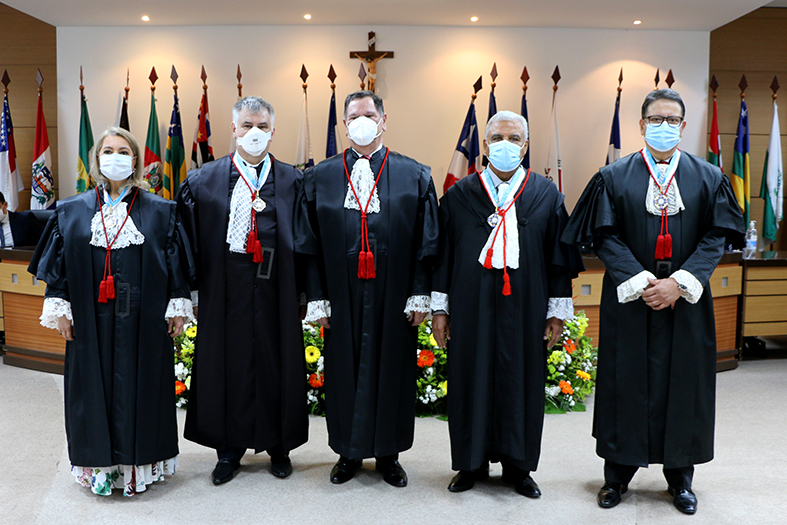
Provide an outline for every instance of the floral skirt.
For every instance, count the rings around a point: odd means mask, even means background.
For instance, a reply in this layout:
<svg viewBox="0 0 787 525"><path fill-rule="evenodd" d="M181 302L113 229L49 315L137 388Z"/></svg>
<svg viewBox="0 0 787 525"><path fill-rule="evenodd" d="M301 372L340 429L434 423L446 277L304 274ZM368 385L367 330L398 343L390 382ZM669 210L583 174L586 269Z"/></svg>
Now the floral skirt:
<svg viewBox="0 0 787 525"><path fill-rule="evenodd" d="M123 489L124 496L130 497L139 492L146 491L146 486L158 481L163 481L165 475L174 475L179 462L177 456L168 460L161 461L151 464L139 466L129 465L117 465L110 467L88 467L72 466L71 471L77 483L92 490L97 495L109 496L113 489Z"/></svg>

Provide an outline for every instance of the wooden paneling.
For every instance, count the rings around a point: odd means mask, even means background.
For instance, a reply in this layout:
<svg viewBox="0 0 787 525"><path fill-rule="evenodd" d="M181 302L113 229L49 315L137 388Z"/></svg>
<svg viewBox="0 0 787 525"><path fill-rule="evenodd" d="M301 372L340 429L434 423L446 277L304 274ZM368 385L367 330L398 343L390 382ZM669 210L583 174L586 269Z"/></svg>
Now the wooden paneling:
<svg viewBox="0 0 787 525"><path fill-rule="evenodd" d="M746 287L748 296L777 295L787 295L787 280L783 280L781 281L748 281Z"/></svg>
<svg viewBox="0 0 787 525"><path fill-rule="evenodd" d="M65 340L54 330L45 328L38 323L43 304L43 298L41 297L5 292L3 296L5 311L6 344L14 347L34 349L54 354L54 357L65 354Z"/></svg>
<svg viewBox="0 0 787 525"><path fill-rule="evenodd" d="M725 352L731 350L736 349L736 333L738 306L738 296L731 296L729 297L714 297L714 310L716 334L717 352Z"/></svg>
<svg viewBox="0 0 787 525"><path fill-rule="evenodd" d="M783 280L787 279L787 266L776 266L772 267L748 267L746 277L747 281L758 280Z"/></svg>
<svg viewBox="0 0 787 525"><path fill-rule="evenodd" d="M584 271L576 278L572 282L574 301L574 305L578 307L588 306L592 305L596 306L600 305L604 271Z"/></svg>
<svg viewBox="0 0 787 525"><path fill-rule="evenodd" d="M0 291L18 293L43 297L45 293L45 283L37 280L34 276L27 272L27 262L18 262L5 261L0 263ZM9 307L7 303L5 307L7 311Z"/></svg>
<svg viewBox="0 0 787 525"><path fill-rule="evenodd" d="M771 322L769 323L744 323L744 326L742 335L745 337L768 336L781 335L787 334L787 322Z"/></svg>
<svg viewBox="0 0 787 525"><path fill-rule="evenodd" d="M711 289L711 293L714 298L730 296L736 296L740 295L742 286L742 267L738 264L731 264L727 265L722 265L717 267L711 277L709 282Z"/></svg>
<svg viewBox="0 0 787 525"><path fill-rule="evenodd" d="M787 321L787 296L746 296L744 300L744 323L780 322Z"/></svg>

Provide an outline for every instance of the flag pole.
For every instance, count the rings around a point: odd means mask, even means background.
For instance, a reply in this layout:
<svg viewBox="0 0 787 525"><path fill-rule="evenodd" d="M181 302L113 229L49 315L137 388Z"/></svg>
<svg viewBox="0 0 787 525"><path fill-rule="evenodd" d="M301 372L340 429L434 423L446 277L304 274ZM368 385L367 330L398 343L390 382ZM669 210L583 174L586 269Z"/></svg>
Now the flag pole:
<svg viewBox="0 0 787 525"><path fill-rule="evenodd" d="M776 105L776 101L778 97L777 92L780 87L778 80L776 75L775 75L771 84L770 87L773 93L772 96L773 104ZM769 245L769 251L773 251L773 244L777 241L774 239ZM762 230L765 231L765 225L763 220ZM778 224L778 216L777 218L777 226ZM766 204L767 207L767 201Z"/></svg>
<svg viewBox="0 0 787 525"><path fill-rule="evenodd" d="M242 91L243 85L241 82L242 75L240 66L238 63L237 68L237 72L236 77L238 81L237 87L238 91L238 98L241 99L242 97Z"/></svg>
<svg viewBox="0 0 787 525"><path fill-rule="evenodd" d="M527 83L530 78L526 66L524 66L523 71L520 77L523 83L522 90L523 92L520 110L521 114L526 121L528 126L530 126L529 118L527 110L526 91L527 93ZM522 164L523 168L528 169L530 168L530 152L532 145L530 134L528 132L528 148L523 159Z"/></svg>
<svg viewBox="0 0 787 525"><path fill-rule="evenodd" d="M130 71L128 67L127 69L127 76L125 89L125 94L124 99L125 97L126 102L128 102L130 89L129 85Z"/></svg>

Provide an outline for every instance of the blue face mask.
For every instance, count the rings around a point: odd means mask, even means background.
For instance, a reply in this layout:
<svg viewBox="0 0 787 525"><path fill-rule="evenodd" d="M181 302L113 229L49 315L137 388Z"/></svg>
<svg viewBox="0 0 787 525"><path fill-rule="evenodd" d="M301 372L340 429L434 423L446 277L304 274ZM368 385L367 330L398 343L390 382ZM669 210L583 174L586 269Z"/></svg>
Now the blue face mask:
<svg viewBox="0 0 787 525"><path fill-rule="evenodd" d="M646 126L645 139L646 143L653 149L659 152L668 152L677 146L681 139L681 126L674 127L669 125L665 119L659 126L649 124Z"/></svg>
<svg viewBox="0 0 787 525"><path fill-rule="evenodd" d="M505 173L510 172L517 168L521 162L522 156L520 156L523 147L508 141L504 140L489 144L489 155L487 156L491 165L499 171Z"/></svg>

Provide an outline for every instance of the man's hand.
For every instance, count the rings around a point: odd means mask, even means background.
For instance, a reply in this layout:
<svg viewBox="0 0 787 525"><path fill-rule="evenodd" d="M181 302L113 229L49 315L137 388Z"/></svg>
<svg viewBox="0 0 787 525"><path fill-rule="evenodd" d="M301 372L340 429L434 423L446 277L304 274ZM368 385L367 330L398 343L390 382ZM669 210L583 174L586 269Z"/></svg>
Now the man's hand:
<svg viewBox="0 0 787 525"><path fill-rule="evenodd" d="M326 317L322 317L317 320L317 323L321 326L325 328L329 329L331 328L330 323L330 318Z"/></svg>
<svg viewBox="0 0 787 525"><path fill-rule="evenodd" d="M552 348L559 340L562 335L564 327L564 320L554 317L550 317L547 321L543 339L548 341L547 348Z"/></svg>
<svg viewBox="0 0 787 525"><path fill-rule="evenodd" d="M60 316L57 320L58 327L58 331L66 340L70 341L74 341L74 333L72 321L68 320L66 316Z"/></svg>
<svg viewBox="0 0 787 525"><path fill-rule="evenodd" d="M654 310L661 310L669 306L674 308L675 303L681 296L681 292L676 282L673 278L659 279L654 279L648 278L649 285L643 292L641 296L645 303Z"/></svg>
<svg viewBox="0 0 787 525"><path fill-rule="evenodd" d="M428 313L422 312L418 312L410 311L407 317L408 322L411 321L411 326L419 326L425 319Z"/></svg>
<svg viewBox="0 0 787 525"><path fill-rule="evenodd" d="M182 334L185 322L183 316L176 316L168 320L168 331L169 335L173 338L178 336Z"/></svg>
<svg viewBox="0 0 787 525"><path fill-rule="evenodd" d="M432 332L439 348L446 348L446 341L450 339L450 321L447 314L434 314L432 322Z"/></svg>

